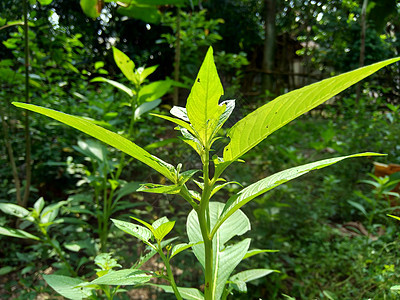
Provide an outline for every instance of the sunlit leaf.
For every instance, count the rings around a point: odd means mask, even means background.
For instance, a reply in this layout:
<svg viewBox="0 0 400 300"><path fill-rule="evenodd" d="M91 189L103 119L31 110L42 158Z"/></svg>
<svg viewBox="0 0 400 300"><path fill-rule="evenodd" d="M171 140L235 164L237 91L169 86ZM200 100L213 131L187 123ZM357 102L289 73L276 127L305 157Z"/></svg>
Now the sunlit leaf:
<svg viewBox="0 0 400 300"><path fill-rule="evenodd" d="M269 135L304 113L310 110L329 99L354 84L377 71L383 67L398 61L400 58L395 58L368 66L337 76L330 78L288 93L277 98L254 111L238 122L229 130L228 135L230 138L230 142L224 149L223 157L225 161L234 161L263 140Z"/></svg>
<svg viewBox="0 0 400 300"><path fill-rule="evenodd" d="M382 154L368 152L366 153L357 154L322 160L288 169L274 174L268 177L258 181L245 188L235 195L230 198L225 205L224 210L212 231L212 235L218 228L231 214L244 205L258 196L290 180L306 174L311 171L323 168L331 165L348 158L367 156L381 156Z"/></svg>
<svg viewBox="0 0 400 300"><path fill-rule="evenodd" d="M223 94L223 90L221 82L218 75L214 61L212 48L210 47L200 69L187 101L186 107L188 116L191 124L197 133L201 142L205 145L212 135L218 124L219 119L225 110L225 105L219 105L218 103L220 98Z"/></svg>
<svg viewBox="0 0 400 300"><path fill-rule="evenodd" d="M93 123L82 118L70 115L64 113L34 105L16 102L12 102L15 106L23 108L45 115L77 129L124 152L149 166L159 172L172 181L175 181L175 174L173 166L152 155L132 142L121 136L115 133L93 124Z"/></svg>

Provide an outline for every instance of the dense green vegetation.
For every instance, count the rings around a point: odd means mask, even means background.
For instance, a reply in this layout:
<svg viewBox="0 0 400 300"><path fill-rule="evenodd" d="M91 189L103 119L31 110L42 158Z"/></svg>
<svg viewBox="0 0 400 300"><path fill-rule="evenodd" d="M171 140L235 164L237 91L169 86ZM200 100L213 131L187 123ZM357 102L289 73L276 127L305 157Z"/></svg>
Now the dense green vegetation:
<svg viewBox="0 0 400 300"><path fill-rule="evenodd" d="M187 184L190 190L203 191L202 199L209 200L206 191L215 183L214 168L206 172L203 148L210 150L209 139L202 136L202 121L193 112L201 104L188 100L188 116L195 131L182 130L184 144L168 119L173 105L184 106L208 48L213 45L215 62L225 93L219 101L236 98L236 107L221 129L222 136L230 137L215 140L210 157L216 154L228 161L241 157L246 163L233 163L222 176L227 182L211 199L224 204L244 187L283 170L333 157L365 152L384 153L388 156L354 158L288 182L279 182L279 186L241 207L247 217L240 217L252 230L233 240L242 244L251 237L251 249L269 249L241 262L232 274L257 268L259 273L242 273L229 279L227 299L397 299L398 267L399 222L387 215L398 215L397 173L385 178L373 175L373 162L399 163L399 64L392 64L283 127L276 125L265 141L255 131L243 131L245 136L257 139L258 146L247 153L235 141L239 136L228 129L255 109L264 105L277 96L305 85L399 55L399 5L394 1L285 1L281 0L247 1L66 1L58 0L26 1L23 14L19 3L7 0L0 2L0 71L1 93L0 210L0 299L57 298L57 279L74 278L65 285L71 288L81 283L92 299L170 299L171 295L146 283L150 274L157 279L151 284L170 285L173 276L180 287L195 287L209 296L201 264L196 262L201 247L190 232L194 223L186 220L192 208L196 209L196 194L186 195L172 185L182 187L191 176L202 183ZM144 148L126 154L50 119L18 109L11 102L25 102L83 117L82 124L95 124L118 134ZM156 238L152 240L138 236L151 248L147 249L139 240L118 230L127 222L138 224L137 220L147 221L143 228ZM153 272L138 273L127 281L126 269L134 267ZM163 161L168 161L182 177L177 181ZM309 100L307 96L291 109L294 113ZM227 154L223 149L228 145L239 147ZM337 91L309 107L304 112L334 95ZM186 118L182 111L175 111L175 116ZM347 81L362 79L350 74ZM162 161L146 156L147 151ZM261 126L264 116L254 123ZM187 170L204 170L194 174ZM284 116L278 122L286 123Z"/></svg>

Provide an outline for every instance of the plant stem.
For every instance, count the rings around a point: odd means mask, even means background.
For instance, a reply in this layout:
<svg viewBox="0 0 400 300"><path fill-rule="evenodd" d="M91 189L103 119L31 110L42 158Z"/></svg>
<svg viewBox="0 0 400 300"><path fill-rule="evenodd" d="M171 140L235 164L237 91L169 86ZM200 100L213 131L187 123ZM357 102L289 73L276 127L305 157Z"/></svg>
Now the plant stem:
<svg viewBox="0 0 400 300"><path fill-rule="evenodd" d="M76 277L77 275L77 274L69 263L64 256L60 248L55 245L52 240L48 234L46 229L40 226L40 224L37 224L45 238L45 242L51 246L56 252L67 268L72 276Z"/></svg>
<svg viewBox="0 0 400 300"><path fill-rule="evenodd" d="M3 137L5 145L7 150L10 163L12 171L16 192L16 196L17 204L22 206L21 189L21 185L20 180L19 178L12 146L10 140L9 133L8 135L9 130L7 122L3 114L2 108L0 106L0 120L2 124Z"/></svg>
<svg viewBox="0 0 400 300"><path fill-rule="evenodd" d="M25 152L26 174L26 181L23 199L22 200L22 206L25 207L27 206L30 191L31 179L31 141L30 134L29 113L27 110L25 113L25 139L26 147ZM28 7L27 0L23 0L24 27L24 31L25 37L24 35L25 49L25 102L30 104L29 91L29 43L28 30L29 30L27 17L28 13Z"/></svg>
<svg viewBox="0 0 400 300"><path fill-rule="evenodd" d="M212 239L210 236L210 226L209 203L210 197L212 189L213 182L210 181L209 176L209 148L205 147L204 154L202 158L203 166L203 170L204 186L201 199L199 211L197 212L202 236L204 244L205 256L205 299L209 300L214 299L213 273L213 248Z"/></svg>
<svg viewBox="0 0 400 300"><path fill-rule="evenodd" d="M177 287L170 265L168 260L163 252L160 242L158 242L158 247L157 251L159 254L165 265L167 270L167 274L172 288L174 292L176 297L178 300L182 300L183 299Z"/></svg>

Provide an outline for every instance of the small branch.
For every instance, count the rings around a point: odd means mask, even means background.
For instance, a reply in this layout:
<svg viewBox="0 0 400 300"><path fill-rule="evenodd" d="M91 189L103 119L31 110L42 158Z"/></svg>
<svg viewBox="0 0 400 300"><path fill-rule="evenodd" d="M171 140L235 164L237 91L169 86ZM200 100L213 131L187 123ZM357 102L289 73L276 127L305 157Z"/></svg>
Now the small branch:
<svg viewBox="0 0 400 300"><path fill-rule="evenodd" d="M19 177L13 152L13 150L8 132L9 132L9 128L2 111L1 105L0 107L0 120L2 124L3 137L6 148L8 153L9 161L11 166L14 182L14 183L16 190L16 197L17 203L18 205L22 205L21 192L21 185Z"/></svg>

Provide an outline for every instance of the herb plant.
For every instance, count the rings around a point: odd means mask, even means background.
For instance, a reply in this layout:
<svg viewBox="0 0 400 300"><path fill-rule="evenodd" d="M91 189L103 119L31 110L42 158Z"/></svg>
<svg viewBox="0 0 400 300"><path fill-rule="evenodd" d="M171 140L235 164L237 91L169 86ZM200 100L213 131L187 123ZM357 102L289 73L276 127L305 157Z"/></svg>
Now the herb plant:
<svg viewBox="0 0 400 300"><path fill-rule="evenodd" d="M113 219L114 226L139 239L149 247L150 255L159 254L165 265L165 271L155 272L139 270L140 264L131 268L108 273L101 280L102 284L117 285L143 285L153 277L166 278L170 285L157 285L167 292L173 292L177 299L225 299L233 288L246 292L246 282L270 274L274 270L264 269L249 270L230 276L241 261L255 254L268 251L258 249L250 250L250 239L246 238L235 244L231 239L244 234L250 229L250 221L240 209L244 205L258 196L288 181L314 170L328 166L347 158L365 156L375 156L380 154L369 152L321 160L285 170L260 180L246 187L223 203L210 201L214 194L228 185L222 177L223 172L233 163L244 163L239 158L271 134L294 119L383 67L399 60L398 58L381 62L316 83L283 95L259 108L236 123L227 133L230 140L223 150L222 156L210 155L213 143L219 138L218 133L235 108L235 100L229 100L219 103L223 90L214 62L212 48L210 48L200 69L187 101L186 107L172 107L171 114L175 117L158 116L175 123L182 134L184 140L199 155L202 165L202 170L183 170L182 163L175 167L153 155L126 138L98 126L92 122L81 118L38 106L16 102L14 105L48 116L86 133L118 149L142 162L160 173L170 180L171 184L167 185L151 183L143 184L139 190L143 192L174 194L182 197L194 208L187 216L187 232L189 243L175 244L172 248L164 239L173 229L175 222L163 217L150 224L134 217L134 223ZM204 294L196 288L185 288L177 286L170 264L172 259L182 251L191 248L204 269ZM74 299L87 298L88 287L80 286L74 278L65 277L57 286L56 290L62 294L68 289L68 297ZM193 181L198 187L198 191L190 189L189 180ZM47 276L46 280L55 288L53 277Z"/></svg>
<svg viewBox="0 0 400 300"><path fill-rule="evenodd" d="M113 163L107 157L108 153L107 149L98 142L90 141L80 141L74 149L88 157L92 161L91 180L88 180L94 191L95 207L94 211L97 218L97 231L100 238L100 247L102 251L106 250L109 232L111 215L120 209L122 209L119 201L126 193L134 191L137 187L136 183L128 184L119 178L127 162L125 153L122 153L118 163ZM115 62L130 84L129 86L117 81L102 77L97 77L91 80L91 82L102 82L107 83L123 92L129 97L127 102L123 101L119 107L124 108L128 107L130 111L128 122L122 122L127 125L118 129L123 131L125 137L131 140L136 138L138 129L136 125L143 115L158 106L161 102L160 98L167 93L171 86L173 80L161 80L148 83L147 77L157 70L157 66L143 67L136 67L134 62L125 54L117 48L113 47L113 55Z"/></svg>

